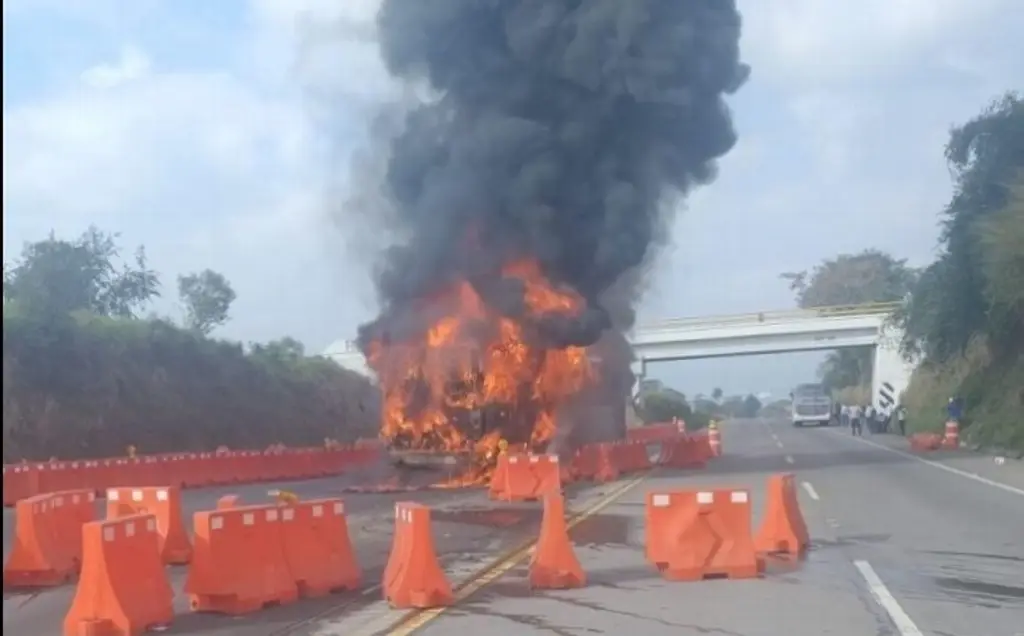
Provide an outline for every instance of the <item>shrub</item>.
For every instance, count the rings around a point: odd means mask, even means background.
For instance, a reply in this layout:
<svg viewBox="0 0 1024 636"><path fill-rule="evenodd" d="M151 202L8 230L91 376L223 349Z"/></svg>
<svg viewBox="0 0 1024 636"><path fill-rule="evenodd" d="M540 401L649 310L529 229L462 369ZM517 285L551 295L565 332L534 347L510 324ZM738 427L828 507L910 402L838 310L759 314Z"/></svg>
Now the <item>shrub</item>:
<svg viewBox="0 0 1024 636"><path fill-rule="evenodd" d="M144 452L211 450L222 444L234 448L262 448L271 444L320 445L326 436L343 440L376 435L379 424L378 393L369 380L324 358L305 356L297 342L286 340L245 350L241 344L211 339L163 320L141 320L105 317L85 312L49 315L28 313L13 303L5 303L3 331L3 453L5 461L57 457L68 458L122 455L129 444Z"/></svg>

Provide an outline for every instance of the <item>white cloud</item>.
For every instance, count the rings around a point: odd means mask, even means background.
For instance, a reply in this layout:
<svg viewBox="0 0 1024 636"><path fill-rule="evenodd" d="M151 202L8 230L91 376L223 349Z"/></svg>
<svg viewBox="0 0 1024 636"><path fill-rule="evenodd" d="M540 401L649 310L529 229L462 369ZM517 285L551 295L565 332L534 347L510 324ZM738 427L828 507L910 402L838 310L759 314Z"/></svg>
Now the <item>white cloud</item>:
<svg viewBox="0 0 1024 636"><path fill-rule="evenodd" d="M740 0L745 22L745 52L771 80L787 83L836 86L845 83L896 76L919 64L935 62L935 55L952 55L954 51L975 48L979 29L991 29L992 20L1013 15L1019 7L1017 0L861 0L857 2L832 2L825 0Z"/></svg>
<svg viewBox="0 0 1024 636"><path fill-rule="evenodd" d="M89 68L81 74L82 81L91 88L104 89L114 88L118 86L142 78L150 72L150 59L136 47L130 46L123 49L119 60L113 64L102 64Z"/></svg>

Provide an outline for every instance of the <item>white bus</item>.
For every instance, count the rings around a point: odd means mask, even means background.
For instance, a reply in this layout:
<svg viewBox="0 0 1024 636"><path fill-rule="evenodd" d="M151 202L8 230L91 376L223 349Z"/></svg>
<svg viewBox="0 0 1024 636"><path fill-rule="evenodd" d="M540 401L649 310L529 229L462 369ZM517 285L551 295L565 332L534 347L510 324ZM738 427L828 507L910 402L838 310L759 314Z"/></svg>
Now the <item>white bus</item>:
<svg viewBox="0 0 1024 636"><path fill-rule="evenodd" d="M821 384L800 384L791 392L792 405L791 409L793 426L799 427L809 423L818 426L828 426L832 420L833 402L826 388Z"/></svg>

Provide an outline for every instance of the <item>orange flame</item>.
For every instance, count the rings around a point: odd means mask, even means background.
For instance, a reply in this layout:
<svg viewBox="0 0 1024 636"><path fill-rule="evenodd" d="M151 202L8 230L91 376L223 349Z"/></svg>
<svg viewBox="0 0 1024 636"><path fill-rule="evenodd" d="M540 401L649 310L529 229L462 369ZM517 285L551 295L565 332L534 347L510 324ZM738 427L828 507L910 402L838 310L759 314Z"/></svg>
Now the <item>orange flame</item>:
<svg viewBox="0 0 1024 636"><path fill-rule="evenodd" d="M545 447L556 431L556 414L560 406L595 379L595 373L583 347L540 350L527 344L522 325L489 309L468 282L461 282L430 304L430 309L447 308L418 341L374 342L369 346L368 363L378 376L383 394L382 437L395 448L463 452L474 457L473 468L458 483L483 481L488 476L502 442L538 449ZM584 303L577 294L554 288L533 261L518 261L503 268L504 276L522 281L527 311L534 315L554 313L576 315Z"/></svg>

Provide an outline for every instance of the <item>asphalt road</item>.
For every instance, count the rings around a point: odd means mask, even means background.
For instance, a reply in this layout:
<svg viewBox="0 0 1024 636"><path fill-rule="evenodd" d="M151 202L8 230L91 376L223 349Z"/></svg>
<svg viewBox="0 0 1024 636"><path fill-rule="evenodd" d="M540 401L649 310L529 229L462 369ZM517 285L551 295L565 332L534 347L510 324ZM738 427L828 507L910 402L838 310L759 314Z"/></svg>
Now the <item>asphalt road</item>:
<svg viewBox="0 0 1024 636"><path fill-rule="evenodd" d="M188 614L180 596L181 612L168 633L226 636L365 636L383 634L446 636L452 633L591 635L834 636L1015 636L1024 635L1024 464L959 452L928 456L937 461L923 461L901 450L902 441L885 435L859 440L838 429L794 429L786 422L748 421L727 423L723 428L724 455L704 471L657 471L623 492L629 481L572 491L569 506L576 512L592 513L571 532L590 583L585 589L560 592L530 592L525 581L525 565L513 558L502 561L492 575L479 579L479 574L525 540L535 537L539 518L538 505L495 506L476 490L381 494L345 494L353 540L366 573L367 587L359 592L267 610L240 619ZM648 489L745 486L753 490L756 522L767 475L784 471L796 472L802 506L812 537L813 549L802 562L771 561L763 579L670 584L661 580L643 561L643 496ZM387 608L376 585L390 547L393 502L405 499L424 501L434 508L435 536L441 560L454 584L469 584L456 605L444 611L410 615ZM73 590L63 587L34 597L18 596L4 599L4 631L24 636L56 636ZM273 485L188 492L185 511L211 507L220 495L231 491L258 502ZM328 479L284 485L304 498L339 495L351 481ZM172 580L180 587L185 569L172 568ZM5 515L5 553L10 539Z"/></svg>
<svg viewBox="0 0 1024 636"><path fill-rule="evenodd" d="M705 471L671 474L661 470L573 530L577 553L590 579L587 588L556 592L529 592L525 580L525 565L512 566L506 574L441 614L425 615L394 635L447 636L453 633L584 635L845 636L1024 636L1024 464L1010 461L998 466L992 458L963 453L938 454L930 463L900 451L903 442L887 435L855 440L840 429L795 429L786 422L754 421L727 423L722 430L725 455ZM812 549L802 562L770 561L764 579L671 584L663 581L644 563L642 537L643 498L646 490L699 486L748 486L754 493L756 524L767 474L794 471L799 483L800 502L812 536ZM339 630L320 634L359 633Z"/></svg>
<svg viewBox="0 0 1024 636"><path fill-rule="evenodd" d="M431 490L391 493L349 493L353 486L395 482L395 475L385 467L360 474L298 482L190 490L183 492L183 507L187 520L195 510L214 509L217 499L226 494L239 494L243 503L261 503L268 500L268 489L282 488L306 499L341 496L345 500L351 537L364 572L364 588L355 592L268 609L239 619L187 612L187 598L179 593L176 598L177 618L165 634L202 634L208 636L283 636L287 634L308 634L337 623L339 615L349 621L355 614L367 621L391 620L392 615L380 602L379 578L391 546L394 503L398 501L419 501L432 507L436 548L453 578L466 577L516 543L535 532L539 522L539 508L535 505L492 506L481 489ZM62 621L75 591L70 585L34 594L4 594L3 633L18 636L60 636ZM10 550L13 532L13 510L3 510L3 544L5 560ZM187 572L185 567L168 568L173 587L180 592ZM413 473L411 486L430 481L431 474ZM104 514L98 505L98 519Z"/></svg>

